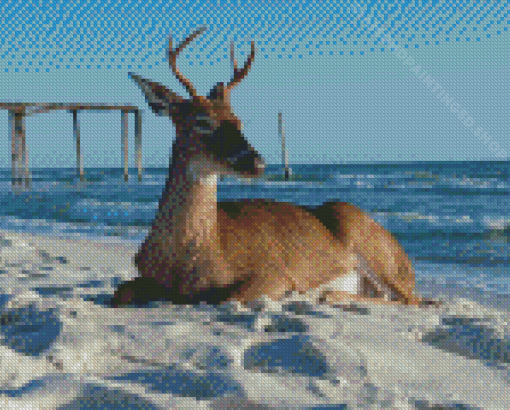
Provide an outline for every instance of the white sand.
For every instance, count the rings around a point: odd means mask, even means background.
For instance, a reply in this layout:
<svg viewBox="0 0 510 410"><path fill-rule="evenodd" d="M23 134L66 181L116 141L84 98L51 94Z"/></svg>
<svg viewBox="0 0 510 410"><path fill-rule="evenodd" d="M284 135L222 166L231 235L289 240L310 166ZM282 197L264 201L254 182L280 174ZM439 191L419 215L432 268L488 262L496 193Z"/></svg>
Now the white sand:
<svg viewBox="0 0 510 410"><path fill-rule="evenodd" d="M223 409L227 408L276 409L506 409L510 408L509 365L510 361L508 313L489 309L470 302L449 303L441 308L379 306L362 303L332 307L312 303L297 296L282 302L259 301L247 309L235 303L220 306L174 306L169 303L153 303L147 308L110 309L104 306L119 282L138 275L131 261L137 247L108 241L66 240L3 232L0 236L0 298L1 313L0 320L0 409Z"/></svg>

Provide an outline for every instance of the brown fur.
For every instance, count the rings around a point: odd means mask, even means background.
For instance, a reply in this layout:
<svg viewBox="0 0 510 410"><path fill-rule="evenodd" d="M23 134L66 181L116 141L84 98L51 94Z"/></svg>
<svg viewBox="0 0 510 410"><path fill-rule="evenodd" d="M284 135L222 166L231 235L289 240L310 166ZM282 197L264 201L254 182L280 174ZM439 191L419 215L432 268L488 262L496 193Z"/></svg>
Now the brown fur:
<svg viewBox="0 0 510 410"><path fill-rule="evenodd" d="M179 292L186 273L173 258L172 248L149 235L135 259L135 263L143 277L124 285L142 303L159 299L168 300L178 303L197 303L201 301L213 303L229 300L250 301L267 294L271 299L279 299L290 291L305 292L349 272L357 263L349 258L357 253L364 257L379 276L400 298L397 302L338 292L328 292L324 295L331 301L347 299L385 303L420 304L421 299L413 295L415 278L411 263L405 253L392 235L355 206L347 203L327 203L312 211L291 204L255 200L250 201L218 203L219 240L216 255L221 261L223 276L220 280L208 277L204 287L196 294ZM174 278L171 283L160 283L153 279L157 270L163 270Z"/></svg>
<svg viewBox="0 0 510 410"><path fill-rule="evenodd" d="M113 306L163 299L176 303L221 302L229 300L250 301L267 294L271 299L280 299L292 290L303 293L327 283L358 268L359 258L364 259L380 284L373 284L365 274L365 294L359 295L326 291L323 296L331 301L347 299L385 303L420 304L422 300L414 295L415 279L411 262L395 238L360 209L348 203L329 202L312 211L292 204L259 199L236 202L217 203L217 183L214 175L227 174L248 177L258 177L263 171L261 156L247 143L241 131L241 122L231 110L229 92L247 74L255 54L255 45L243 69L238 69L234 59L234 76L228 84L218 83L207 98L198 96L190 82L176 69L177 53L204 29L196 31L174 51L170 43L169 60L173 71L193 98L186 100L160 84L132 75L144 92L154 112L169 116L175 124L177 137L173 146L170 173L150 232L134 260L141 277L120 285L112 301ZM383 285L397 300L384 301L384 291Z"/></svg>

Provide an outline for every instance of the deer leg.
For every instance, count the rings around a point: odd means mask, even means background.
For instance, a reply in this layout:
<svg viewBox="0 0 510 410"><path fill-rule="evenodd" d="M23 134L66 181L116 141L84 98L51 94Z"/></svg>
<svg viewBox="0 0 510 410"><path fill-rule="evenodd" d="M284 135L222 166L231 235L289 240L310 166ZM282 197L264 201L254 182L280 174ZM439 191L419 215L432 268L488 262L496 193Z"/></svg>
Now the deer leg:
<svg viewBox="0 0 510 410"><path fill-rule="evenodd" d="M118 307L133 304L139 304L143 305L155 300L167 300L171 295L170 290L157 282L153 278L145 277L138 277L133 280L122 283L115 292L111 302L112 307Z"/></svg>
<svg viewBox="0 0 510 410"><path fill-rule="evenodd" d="M319 301L322 303L327 303L331 305L336 302L358 301L359 302L370 302L371 304L400 306L404 305L421 306L432 306L439 307L442 303L438 301L427 300L417 297L406 301L406 303L399 300L386 300L381 298L364 296L343 291L326 291L321 294Z"/></svg>

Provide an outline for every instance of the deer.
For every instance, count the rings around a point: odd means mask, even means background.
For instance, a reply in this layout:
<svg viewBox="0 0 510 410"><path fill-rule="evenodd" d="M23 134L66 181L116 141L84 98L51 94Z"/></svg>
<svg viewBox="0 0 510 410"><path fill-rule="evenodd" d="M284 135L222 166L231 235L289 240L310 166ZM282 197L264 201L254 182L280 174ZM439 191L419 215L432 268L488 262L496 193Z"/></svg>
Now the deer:
<svg viewBox="0 0 510 410"><path fill-rule="evenodd" d="M234 75L227 84L217 83L206 97L200 96L194 86L177 68L177 57L185 47L206 29L202 26L173 49L171 35L169 41L168 62L173 73L191 97L187 100L160 84L129 73L145 95L146 101L156 115L170 117L176 129L176 137L172 147L169 172L152 227L133 260L139 274L135 279L121 283L113 295L111 303L114 308L164 299L176 304L218 304L236 300L245 305L263 296L279 301L293 292L303 294L339 280L341 290L327 289L321 295L321 300L330 303L346 300L363 301L383 304L414 305L431 304L415 294L415 276L411 261L395 237L359 208L346 202L328 202L314 208L262 199L217 202L218 177L228 175L243 178L257 178L264 174L266 164L261 156L244 137L242 123L231 109L230 92L248 75L255 56L255 43L251 41L251 52L242 68L237 66L232 42L231 56Z"/></svg>

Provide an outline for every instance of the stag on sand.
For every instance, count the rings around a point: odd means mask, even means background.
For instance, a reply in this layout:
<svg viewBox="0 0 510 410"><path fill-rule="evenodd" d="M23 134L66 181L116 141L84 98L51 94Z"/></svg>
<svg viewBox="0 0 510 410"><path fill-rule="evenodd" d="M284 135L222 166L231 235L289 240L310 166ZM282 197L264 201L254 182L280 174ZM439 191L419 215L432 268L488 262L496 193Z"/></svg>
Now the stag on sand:
<svg viewBox="0 0 510 410"><path fill-rule="evenodd" d="M196 31L174 49L169 39L169 64L174 74L190 95L187 100L160 84L129 73L144 93L149 105L156 114L170 117L176 128L176 139L173 144L169 174L151 230L134 259L140 276L121 285L114 294L111 305L144 304L153 300L168 300L178 304L215 303L236 300L244 303L266 295L275 301L294 291L302 293L345 277L345 284L355 279L353 288L325 292L324 299L328 302L345 299L415 305L424 303L420 297L414 295L415 279L411 262L395 238L360 209L345 202L328 202L314 210L288 203L260 199L235 202L217 202L217 177L223 174L251 178L263 175L265 165L260 155L244 138L241 121L231 110L230 92L247 74L254 60L256 46L251 42L251 53L243 67L239 68L231 50L234 75L227 84L217 83L207 97L199 96L191 82L178 70L176 62L180 51L206 29Z"/></svg>

